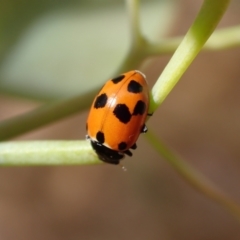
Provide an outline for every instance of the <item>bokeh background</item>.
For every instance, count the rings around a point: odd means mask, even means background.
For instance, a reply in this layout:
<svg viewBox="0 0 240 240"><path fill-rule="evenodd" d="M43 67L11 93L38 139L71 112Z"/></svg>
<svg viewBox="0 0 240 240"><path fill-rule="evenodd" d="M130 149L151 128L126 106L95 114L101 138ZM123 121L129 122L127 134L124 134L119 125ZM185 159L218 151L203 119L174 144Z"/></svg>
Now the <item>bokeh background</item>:
<svg viewBox="0 0 240 240"><path fill-rule="evenodd" d="M183 240L187 239L236 240L240 239L240 227L238 222L223 208L196 191L175 172L154 150L142 135L138 142L138 148L131 159L127 158L124 162L127 172L122 171L120 167L107 165L66 167L16 167L0 169L0 240L17 239L50 239L54 240L73 239L136 239L143 240L148 239ZM11 0L0 3L1 40L0 57L0 116L1 120L26 112L48 101L85 92L93 86L102 82L113 73L127 51L130 42L127 16L124 1L84 1L78 0L64 1ZM240 48L214 52L202 52L187 71L180 82L150 120L147 125L176 152L187 161L240 203L240 67ZM183 35L191 24L203 1L180 0L172 1L162 1L140 1L143 31L149 36L156 39L165 36ZM14 139L15 140L46 139L83 139L85 135L85 122L87 115L85 111ZM161 56L147 61L140 69L147 75L150 86L152 86L171 56ZM233 0L219 27L224 27L239 24L240 16L240 0Z"/></svg>

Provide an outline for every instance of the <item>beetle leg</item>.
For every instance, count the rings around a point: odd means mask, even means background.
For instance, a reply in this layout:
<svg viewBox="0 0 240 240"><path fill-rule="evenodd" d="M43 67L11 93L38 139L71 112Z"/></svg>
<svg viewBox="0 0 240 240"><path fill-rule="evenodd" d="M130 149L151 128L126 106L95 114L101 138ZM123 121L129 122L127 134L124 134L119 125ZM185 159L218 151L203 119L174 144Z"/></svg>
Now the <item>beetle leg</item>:
<svg viewBox="0 0 240 240"><path fill-rule="evenodd" d="M132 156L132 154L130 150L125 150L124 153L129 156Z"/></svg>
<svg viewBox="0 0 240 240"><path fill-rule="evenodd" d="M141 130L141 133L146 133L148 130L147 126L144 124Z"/></svg>
<svg viewBox="0 0 240 240"><path fill-rule="evenodd" d="M136 143L135 143L129 148L134 149L138 148L137 147Z"/></svg>

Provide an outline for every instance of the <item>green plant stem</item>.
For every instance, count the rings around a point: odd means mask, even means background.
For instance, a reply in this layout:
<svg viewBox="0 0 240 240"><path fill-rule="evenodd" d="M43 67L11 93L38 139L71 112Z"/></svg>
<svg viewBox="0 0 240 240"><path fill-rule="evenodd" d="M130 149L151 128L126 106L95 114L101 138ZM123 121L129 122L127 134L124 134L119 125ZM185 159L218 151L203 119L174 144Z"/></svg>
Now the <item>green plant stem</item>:
<svg viewBox="0 0 240 240"><path fill-rule="evenodd" d="M146 56L145 48L147 43L144 37L142 36L140 27L139 12L139 0L125 0L127 8L130 30L131 39L131 43L129 51L122 63L119 67L117 72L120 73L128 71L133 69L137 69L145 59L147 55Z"/></svg>
<svg viewBox="0 0 240 240"><path fill-rule="evenodd" d="M207 42L203 49L206 50L210 51L213 50L222 50L231 48L238 47L240 46L240 25L235 26L222 29L221 29L213 33Z"/></svg>
<svg viewBox="0 0 240 240"><path fill-rule="evenodd" d="M4 142L0 143L0 166L37 166L41 165L45 166L50 165L84 165L99 164L103 163L101 162L93 151L88 141L71 141L21 141Z"/></svg>
<svg viewBox="0 0 240 240"><path fill-rule="evenodd" d="M157 108L164 100L168 95L199 52L216 27L221 18L228 6L230 0L205 0L201 9L196 19L177 49L171 59L158 79L151 92L151 97L150 112L154 112Z"/></svg>
<svg viewBox="0 0 240 240"><path fill-rule="evenodd" d="M240 206L233 200L223 192L219 190L217 186L209 180L205 178L202 174L181 159L177 156L170 150L150 131L146 135L147 139L159 154L164 157L164 158L189 184L201 193L213 200L221 205L237 218L240 223Z"/></svg>
<svg viewBox="0 0 240 240"><path fill-rule="evenodd" d="M236 26L221 29L214 32L203 47L202 50L207 51L218 51L222 50L229 49L240 46L240 26L238 25ZM184 37L182 36L178 36L180 37L174 37L165 39L161 39L161 41L159 42L147 42L146 46L145 47L145 51L147 56L159 56L165 54L170 54L177 49L178 46Z"/></svg>
<svg viewBox="0 0 240 240"><path fill-rule="evenodd" d="M129 21L131 38L132 44L132 48L136 47L136 45L138 45L141 40L142 36L140 28L139 13L139 0L125 0L126 4L128 13L128 17Z"/></svg>
<svg viewBox="0 0 240 240"><path fill-rule="evenodd" d="M50 123L59 119L70 115L84 109L87 109L91 103L95 95L97 90L95 89L85 94L77 97L64 100L60 100L52 103L44 104L44 105L26 113L0 122L0 141L2 141L14 137Z"/></svg>

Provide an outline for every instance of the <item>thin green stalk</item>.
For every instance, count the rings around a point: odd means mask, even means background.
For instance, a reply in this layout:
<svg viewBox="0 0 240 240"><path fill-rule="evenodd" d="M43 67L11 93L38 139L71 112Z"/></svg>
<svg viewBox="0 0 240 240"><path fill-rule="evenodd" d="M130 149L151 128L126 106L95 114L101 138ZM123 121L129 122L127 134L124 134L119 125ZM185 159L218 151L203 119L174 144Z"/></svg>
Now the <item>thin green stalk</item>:
<svg viewBox="0 0 240 240"><path fill-rule="evenodd" d="M61 100L51 103L46 104L31 111L21 115L8 119L4 121L0 122L0 141L2 141L14 137L50 123L59 119L70 115L84 109L87 109L91 103L95 95L97 90L95 89L86 94L73 98L65 100Z"/></svg>
<svg viewBox="0 0 240 240"><path fill-rule="evenodd" d="M229 49L240 46L240 25L235 26L221 29L214 32L203 47L202 50L205 51L218 51L222 50ZM179 37L174 37L162 39L158 42L154 42L148 41L145 47L145 49L146 55L151 56L159 56L165 54L170 54L174 52L177 48L184 37L185 36L177 36Z"/></svg>
<svg viewBox="0 0 240 240"><path fill-rule="evenodd" d="M128 13L129 24L130 28L131 39L132 43L132 47L134 47L139 44L137 43L140 41L141 41L142 36L140 28L139 13L139 0L125 0L126 4Z"/></svg>
<svg viewBox="0 0 240 240"><path fill-rule="evenodd" d="M205 0L201 9L196 19L179 46L175 52L171 59L158 79L152 90L152 94L150 108L150 112L154 112L157 108L164 100L168 95L184 73L201 49L216 27L225 11L230 1L231 0Z"/></svg>
<svg viewBox="0 0 240 240"><path fill-rule="evenodd" d="M88 141L71 141L28 141L4 142L0 143L0 166L36 166L43 165L41 166L58 165L84 165L99 164L103 163L101 162L93 151Z"/></svg>
<svg viewBox="0 0 240 240"><path fill-rule="evenodd" d="M198 191L216 202L221 205L237 218L240 223L240 206L233 200L218 188L214 183L207 179L202 174L185 162L179 157L176 155L163 144L153 132L149 131L146 135L147 139L155 149L184 179Z"/></svg>
<svg viewBox="0 0 240 240"><path fill-rule="evenodd" d="M240 25L236 25L236 26L225 28L219 30L214 33L207 42L203 49L206 50L210 51L213 50L222 50L231 48L238 47L240 46Z"/></svg>

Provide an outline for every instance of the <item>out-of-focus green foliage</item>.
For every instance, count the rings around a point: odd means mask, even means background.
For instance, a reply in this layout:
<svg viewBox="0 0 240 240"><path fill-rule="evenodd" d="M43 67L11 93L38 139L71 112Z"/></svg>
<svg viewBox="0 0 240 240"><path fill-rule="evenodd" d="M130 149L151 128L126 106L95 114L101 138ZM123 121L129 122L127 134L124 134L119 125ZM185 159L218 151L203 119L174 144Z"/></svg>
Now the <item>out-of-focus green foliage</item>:
<svg viewBox="0 0 240 240"><path fill-rule="evenodd" d="M128 51L130 39L128 20L124 1L45 1L27 0L23 1L11 0L0 3L0 26L1 31L0 46L0 91L31 98L47 100L71 96L84 93L97 85L101 85L108 77L114 73ZM166 30L171 22L172 16L173 6L170 1L143 1L141 4L141 14L143 28L143 32L153 38Z"/></svg>

